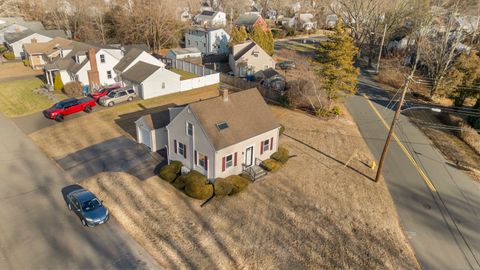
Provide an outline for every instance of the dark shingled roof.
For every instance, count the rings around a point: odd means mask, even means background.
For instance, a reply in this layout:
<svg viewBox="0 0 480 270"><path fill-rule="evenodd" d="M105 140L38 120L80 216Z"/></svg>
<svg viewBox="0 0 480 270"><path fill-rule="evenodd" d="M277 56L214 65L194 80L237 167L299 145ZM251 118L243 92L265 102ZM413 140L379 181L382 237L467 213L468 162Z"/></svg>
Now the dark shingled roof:
<svg viewBox="0 0 480 270"><path fill-rule="evenodd" d="M234 60L236 61L244 55L254 47L255 47L256 43L252 41L250 41L251 43L241 50L236 54L234 56Z"/></svg>
<svg viewBox="0 0 480 270"><path fill-rule="evenodd" d="M121 72L125 71L125 70L139 55L145 51L136 48L132 48L114 67L113 69Z"/></svg>
<svg viewBox="0 0 480 270"><path fill-rule="evenodd" d="M37 33L52 38L57 37L68 38L63 30L51 30L35 31L28 29L22 32L15 32L11 33L9 32L5 33L5 40L9 43L13 43L23 39L35 33Z"/></svg>
<svg viewBox="0 0 480 270"><path fill-rule="evenodd" d="M189 105L191 109L201 124L209 140L217 151L274 129L280 126L270 109L259 92L255 87L251 89L230 94L227 101L224 100L222 95L214 98L196 102ZM218 129L217 124L224 122L228 124L228 128L221 130Z"/></svg>
<svg viewBox="0 0 480 270"><path fill-rule="evenodd" d="M140 61L133 66L124 73L122 74L122 78L129 81L139 83L143 82L143 81L149 77L156 71L161 67L154 65L150 64Z"/></svg>
<svg viewBox="0 0 480 270"><path fill-rule="evenodd" d="M157 129L164 127L168 125L170 121L170 112L168 109L160 112L156 112L143 116L142 117L147 126L152 130Z"/></svg>

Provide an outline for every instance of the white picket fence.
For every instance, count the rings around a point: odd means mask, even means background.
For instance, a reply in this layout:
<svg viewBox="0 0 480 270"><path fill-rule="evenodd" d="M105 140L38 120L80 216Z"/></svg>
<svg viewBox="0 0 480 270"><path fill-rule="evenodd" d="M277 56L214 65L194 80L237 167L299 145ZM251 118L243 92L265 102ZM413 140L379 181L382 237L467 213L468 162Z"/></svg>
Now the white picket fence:
<svg viewBox="0 0 480 270"><path fill-rule="evenodd" d="M220 82L220 75L221 74L217 73L216 74L212 74L186 80L182 80L180 83L180 90L181 92L190 90L207 86L217 84Z"/></svg>

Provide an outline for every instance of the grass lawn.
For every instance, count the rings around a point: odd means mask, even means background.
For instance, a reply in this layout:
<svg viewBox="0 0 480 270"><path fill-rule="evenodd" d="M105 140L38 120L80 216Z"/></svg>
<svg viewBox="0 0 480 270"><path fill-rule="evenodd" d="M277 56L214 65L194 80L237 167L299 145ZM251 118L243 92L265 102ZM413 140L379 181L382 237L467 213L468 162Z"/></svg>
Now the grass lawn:
<svg viewBox="0 0 480 270"><path fill-rule="evenodd" d="M115 172L99 174L79 183L100 197L109 208L112 215L165 269L419 269L418 265L399 224L395 208L384 181L374 183L371 179L375 173L357 159L352 160L346 168L342 162L347 162L354 148L363 157L371 159L371 155L354 122L348 117L333 121L321 120L277 107L272 107L277 118L286 128L285 134L280 141L294 156L279 171L269 174L261 181L249 185L243 192L233 196L216 197L204 207L200 207L201 201L191 199L168 183L155 176L142 181L129 174Z"/></svg>
<svg viewBox="0 0 480 270"><path fill-rule="evenodd" d="M10 117L20 116L40 111L50 106L54 102L43 95L33 93L32 90L40 87L44 84L40 79L36 78L31 79L10 81L0 83L0 111Z"/></svg>
<svg viewBox="0 0 480 270"><path fill-rule="evenodd" d="M23 76L27 76L31 75L32 77L36 76L41 75L43 74L42 70L34 70L29 67L23 66L25 65L21 62L5 62L7 63L0 64L0 81L3 79L7 79L9 78Z"/></svg>
<svg viewBox="0 0 480 270"><path fill-rule="evenodd" d="M288 44L287 47L289 49L296 51L308 53L308 52L312 52L316 50L316 48L314 45L310 44L304 44L296 42Z"/></svg>
<svg viewBox="0 0 480 270"><path fill-rule="evenodd" d="M175 69L173 68L169 70L171 71L180 75L181 75L181 80L186 80L199 77L199 76L193 73L187 72L179 69Z"/></svg>

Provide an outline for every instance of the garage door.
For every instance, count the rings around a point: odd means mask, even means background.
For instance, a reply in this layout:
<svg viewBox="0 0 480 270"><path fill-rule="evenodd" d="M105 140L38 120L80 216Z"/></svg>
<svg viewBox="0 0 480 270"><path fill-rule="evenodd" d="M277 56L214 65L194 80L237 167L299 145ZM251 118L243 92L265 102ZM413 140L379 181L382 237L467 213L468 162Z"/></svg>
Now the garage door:
<svg viewBox="0 0 480 270"><path fill-rule="evenodd" d="M143 144L144 144L151 149L152 148L151 141L151 133L149 129L146 129L142 127L140 127L140 138L139 142Z"/></svg>

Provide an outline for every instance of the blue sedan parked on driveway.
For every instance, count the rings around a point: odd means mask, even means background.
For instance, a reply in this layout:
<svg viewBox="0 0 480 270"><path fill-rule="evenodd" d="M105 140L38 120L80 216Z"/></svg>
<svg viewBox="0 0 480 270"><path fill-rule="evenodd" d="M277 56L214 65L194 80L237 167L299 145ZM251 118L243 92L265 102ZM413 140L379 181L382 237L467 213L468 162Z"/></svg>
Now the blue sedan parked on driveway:
<svg viewBox="0 0 480 270"><path fill-rule="evenodd" d="M66 196L67 204L70 210L74 212L80 219L83 225L91 227L105 223L109 218L109 214L108 210L96 196L91 192L84 189L78 189L71 192Z"/></svg>

